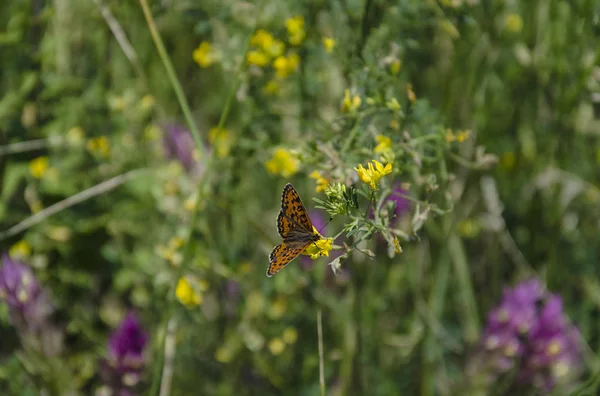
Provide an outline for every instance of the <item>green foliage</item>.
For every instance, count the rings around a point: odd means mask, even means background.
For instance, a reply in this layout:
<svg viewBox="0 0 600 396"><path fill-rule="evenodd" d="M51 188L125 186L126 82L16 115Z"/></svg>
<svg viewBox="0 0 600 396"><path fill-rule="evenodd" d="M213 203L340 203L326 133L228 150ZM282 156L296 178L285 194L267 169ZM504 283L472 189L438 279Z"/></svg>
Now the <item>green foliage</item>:
<svg viewBox="0 0 600 396"><path fill-rule="evenodd" d="M93 393L107 383L102 374L108 336L128 310L135 310L149 335L140 392L154 395L170 374L170 394L244 395L319 394L321 364L327 395L460 394L475 387L465 368L482 335L488 311L498 303L503 287L535 274L564 299L565 310L586 341L580 393L597 389L600 328L594 319L600 307L599 241L600 207L598 94L600 90L599 7L591 0L390 2L379 0L256 2L225 1L156 3L149 10L154 20L146 20L141 3L61 0L50 3L12 1L0 6L1 45L0 154L0 247L31 265L55 307L53 327L62 333L59 352L51 356L29 342L5 308L1 312L0 387L11 394ZM314 261L303 255L270 279L265 276L270 249L280 242L275 222L280 206L280 191L287 182L295 184L315 224L333 219L320 233L333 240L333 249ZM530 387L504 388L499 380L480 394L532 394ZM170 156L166 141L174 138L177 129L187 138ZM324 355L318 352L317 312L322 312ZM166 54L158 50L152 29L159 31Z"/></svg>

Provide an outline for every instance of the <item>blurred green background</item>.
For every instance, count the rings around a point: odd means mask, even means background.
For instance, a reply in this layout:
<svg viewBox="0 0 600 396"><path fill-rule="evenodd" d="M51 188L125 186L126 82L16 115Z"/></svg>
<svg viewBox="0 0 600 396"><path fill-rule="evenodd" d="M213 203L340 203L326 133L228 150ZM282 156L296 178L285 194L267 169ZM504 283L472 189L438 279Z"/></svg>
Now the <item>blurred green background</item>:
<svg viewBox="0 0 600 396"><path fill-rule="evenodd" d="M134 311L149 339L140 363L141 381L128 389L126 377L116 381L133 394L214 395L321 395L319 372L321 359L327 395L545 394L502 377L474 391L465 368L479 344L490 310L501 301L503 288L535 275L563 300L565 316L582 334L582 373L572 383L584 394L595 394L600 350L600 140L600 4L593 0L468 0L202 1L129 2L93 0L9 1L0 4L0 244L3 251L28 264L55 307L50 322L61 335L61 346L55 354L44 353L39 344L28 344L5 304L0 312L0 389L6 394L119 394L102 373L108 338L128 311ZM353 253L341 262L338 276L328 264L338 253L314 261L302 256L272 278L265 277L270 250L280 241L275 225L283 185L293 182L316 223L330 218L311 198L328 199L315 181L364 188L353 168L373 159L393 164L394 172L381 178L381 195L401 183L411 199L395 224L383 224L372 237L367 220L360 220L363 234L340 236L333 244L352 246ZM351 216L339 215L320 233L332 238L351 223ZM323 352L320 360L317 316L321 312ZM400 255L387 245L395 234L403 250ZM157 50L153 29L161 35L164 52ZM361 196L359 212L366 210L369 201Z"/></svg>

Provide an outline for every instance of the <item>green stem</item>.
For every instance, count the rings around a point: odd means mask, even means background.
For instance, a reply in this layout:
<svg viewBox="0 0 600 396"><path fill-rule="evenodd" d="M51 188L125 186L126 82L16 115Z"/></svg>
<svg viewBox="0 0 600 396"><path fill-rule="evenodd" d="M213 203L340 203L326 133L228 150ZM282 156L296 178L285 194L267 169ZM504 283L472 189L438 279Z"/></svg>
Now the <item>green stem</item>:
<svg viewBox="0 0 600 396"><path fill-rule="evenodd" d="M201 156L201 160L206 158L206 150L202 141L199 131L184 93L181 84L180 84L170 59L166 51L160 35L157 29L146 0L139 0L150 31L160 57L167 72L167 75L173 88L189 127L197 149Z"/></svg>
<svg viewBox="0 0 600 396"><path fill-rule="evenodd" d="M455 234L450 234L448 242L448 248L449 254L453 262L459 292L458 297L463 315L463 324L464 338L467 343L471 344L477 341L480 332L479 325L479 321L477 312L475 295L472 284L466 256L463 245L459 237Z"/></svg>
<svg viewBox="0 0 600 396"><path fill-rule="evenodd" d="M350 134L343 147L342 148L341 153L345 153L349 150L351 145L361 130L360 126L361 124L362 117L359 115L355 122L353 129L350 132Z"/></svg>

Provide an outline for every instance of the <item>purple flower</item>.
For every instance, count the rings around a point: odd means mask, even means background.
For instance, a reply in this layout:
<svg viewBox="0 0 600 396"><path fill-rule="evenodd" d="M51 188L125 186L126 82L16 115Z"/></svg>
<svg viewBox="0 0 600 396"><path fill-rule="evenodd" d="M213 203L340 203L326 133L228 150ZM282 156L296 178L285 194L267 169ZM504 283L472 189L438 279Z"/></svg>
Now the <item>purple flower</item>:
<svg viewBox="0 0 600 396"><path fill-rule="evenodd" d="M409 211L410 207L410 201L405 198L406 195L408 195L408 191L402 188L401 184L397 183L394 187L391 193L387 199L388 201L395 202L396 205L394 210L395 216L391 223L394 223L402 216Z"/></svg>
<svg viewBox="0 0 600 396"><path fill-rule="evenodd" d="M52 312L53 308L49 302L48 293L41 288L31 268L21 261L11 259L6 253L2 258L2 266L0 269L0 298L8 305L13 325L23 329L27 328L37 330L47 324L47 319Z"/></svg>
<svg viewBox="0 0 600 396"><path fill-rule="evenodd" d="M139 322L134 313L130 312L122 321L120 325L111 335L108 344L108 357L103 363L103 378L116 395L129 395L135 388L139 384L145 363L144 355L144 351L148 341L147 334L143 331Z"/></svg>
<svg viewBox="0 0 600 396"><path fill-rule="evenodd" d="M523 363L523 369L521 373L521 379L545 391L550 391L558 384L567 382L579 374L581 367L580 335L577 329L568 323L562 312L562 301L559 296L551 295L541 311L537 321L529 333L527 355Z"/></svg>
<svg viewBox="0 0 600 396"><path fill-rule="evenodd" d="M488 376L493 380L498 375L513 369L517 369L517 377L522 382L544 391L549 391L559 385L567 385L579 372L581 358L579 345L580 337L576 328L568 323L562 311L562 302L559 296L546 293L540 281L535 278L520 283L514 288L505 288L502 302L490 312L483 336L483 350L480 358L482 363L479 368L475 366L475 371L489 371Z"/></svg>
<svg viewBox="0 0 600 396"><path fill-rule="evenodd" d="M138 368L143 362L143 354L147 341L147 336L143 331L134 313L130 312L122 321L118 329L114 331L109 340L108 345L109 358L116 363L121 370L127 370L131 367Z"/></svg>
<svg viewBox="0 0 600 396"><path fill-rule="evenodd" d="M163 139L163 144L165 155L168 159L178 159L189 173L194 168L197 163L196 159L194 158L193 151L195 147L194 142L190 133L187 129L180 125L171 123L164 127L165 133Z"/></svg>
<svg viewBox="0 0 600 396"><path fill-rule="evenodd" d="M513 289L505 288L503 299L499 306L490 312L488 319L488 325L484 334L486 339L489 337L495 337L499 334L504 333L508 336L518 337L523 334L526 334L534 324L537 314L536 301L542 299L544 292L542 285L537 279L532 279L521 283Z"/></svg>

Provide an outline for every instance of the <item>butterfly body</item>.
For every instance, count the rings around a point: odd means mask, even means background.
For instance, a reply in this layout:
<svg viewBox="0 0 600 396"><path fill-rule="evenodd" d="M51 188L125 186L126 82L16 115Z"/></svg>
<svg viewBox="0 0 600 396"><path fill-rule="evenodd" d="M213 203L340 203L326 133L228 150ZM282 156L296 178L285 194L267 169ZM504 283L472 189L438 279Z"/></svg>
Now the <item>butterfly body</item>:
<svg viewBox="0 0 600 396"><path fill-rule="evenodd" d="M267 276L271 277L304 251L310 244L319 240L321 236L313 232L313 225L303 204L297 192L292 185L288 183L283 189L281 207L277 220L277 226L279 235L283 238L283 242L275 247L271 252L269 266L267 272Z"/></svg>

